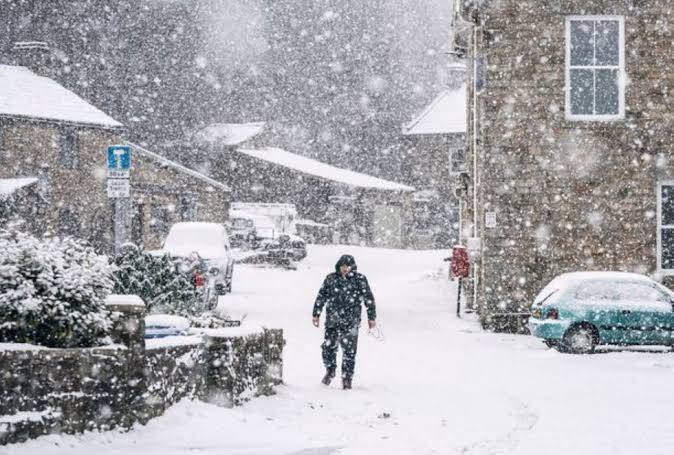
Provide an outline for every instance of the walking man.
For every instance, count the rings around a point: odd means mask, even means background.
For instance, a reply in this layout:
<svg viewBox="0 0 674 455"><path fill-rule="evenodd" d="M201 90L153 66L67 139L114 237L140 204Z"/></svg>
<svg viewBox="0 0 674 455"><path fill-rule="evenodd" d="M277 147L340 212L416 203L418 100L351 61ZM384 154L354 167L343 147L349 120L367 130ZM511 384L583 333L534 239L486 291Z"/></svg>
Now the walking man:
<svg viewBox="0 0 674 455"><path fill-rule="evenodd" d="M342 346L342 366L341 370L343 389L351 389L356 357L359 329L363 303L367 308L368 328L373 329L376 325L376 311L375 302L366 277L358 272L354 257L350 255L343 255L335 265L335 272L328 275L325 279L316 299L313 310L313 325L319 328L319 320L323 307L326 307L325 336L322 346L322 356L326 371L322 383L328 386L335 375L337 365L336 361L338 346Z"/></svg>

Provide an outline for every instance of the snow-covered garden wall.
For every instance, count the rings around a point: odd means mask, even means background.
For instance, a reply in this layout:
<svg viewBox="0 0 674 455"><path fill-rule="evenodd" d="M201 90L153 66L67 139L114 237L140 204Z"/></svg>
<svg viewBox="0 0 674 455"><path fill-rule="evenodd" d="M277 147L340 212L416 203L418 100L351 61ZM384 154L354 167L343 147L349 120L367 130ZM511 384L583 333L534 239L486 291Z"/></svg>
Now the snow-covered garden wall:
<svg viewBox="0 0 674 455"><path fill-rule="evenodd" d="M171 339L150 340L146 345L140 338L143 312L133 305L127 305L127 311L121 319L125 323L116 325L118 332L113 335L116 345L94 348L53 349L23 344L0 343L0 444L12 443L54 432L74 433L97 429L104 430L146 422L183 398L200 399L227 406L237 405L254 396L273 393L273 386L282 383L283 330L266 330L218 329L204 336L178 337ZM125 306L116 301L113 305L117 312Z"/></svg>

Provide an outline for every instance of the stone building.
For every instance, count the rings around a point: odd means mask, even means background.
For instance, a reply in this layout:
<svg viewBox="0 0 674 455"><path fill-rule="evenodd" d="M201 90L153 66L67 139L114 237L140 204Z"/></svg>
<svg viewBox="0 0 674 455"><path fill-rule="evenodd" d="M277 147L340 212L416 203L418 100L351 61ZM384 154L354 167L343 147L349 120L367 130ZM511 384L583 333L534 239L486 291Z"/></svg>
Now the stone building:
<svg viewBox="0 0 674 455"><path fill-rule="evenodd" d="M674 273L674 185L672 96L674 55L672 48L674 26L670 0L633 1L619 0L584 1L578 0L500 0L456 1L455 53L469 55L468 174L470 178L465 199L463 238L473 252L473 278L468 285L471 299L488 327L517 329L537 292L553 277L563 272L579 270L614 270L640 272L664 278Z"/></svg>
<svg viewBox="0 0 674 455"><path fill-rule="evenodd" d="M231 189L232 200L240 202L291 203L296 206L300 217L329 225L336 233L335 242L399 248L411 247L410 228L413 219L412 198L413 187L342 168L278 148L264 145L274 141L274 134L266 130L264 122L246 123L220 123L209 125L181 141L175 141L166 145L170 158L184 162L187 158L195 168L228 185Z"/></svg>
<svg viewBox="0 0 674 455"><path fill-rule="evenodd" d="M403 182L418 189L413 195L410 241L415 248L446 248L458 241L459 205L454 190L454 184L460 173L465 171L466 121L466 85L459 81L458 85L444 90L419 114L401 129L404 139L404 152L401 162ZM465 72L465 66L460 66L461 73Z"/></svg>
<svg viewBox="0 0 674 455"><path fill-rule="evenodd" d="M36 234L73 235L87 239L100 251L110 251L113 244L113 215L112 204L106 193L106 148L123 141L124 126L53 80L20 66L0 65L0 203L2 207L0 219ZM136 147L132 170L129 215L129 232L134 234L128 238L149 247L157 247L172 222L183 219L197 219L205 221L226 221L230 190L224 185L153 153Z"/></svg>
<svg viewBox="0 0 674 455"><path fill-rule="evenodd" d="M231 182L233 200L247 202L282 202L295 204L301 217L327 224L333 228L337 234L335 242L351 244L363 244L381 247L404 248L409 246L409 230L411 215L411 194L415 188L335 166L277 148L269 147L250 148L242 147L226 151L223 155L217 178L225 182Z"/></svg>

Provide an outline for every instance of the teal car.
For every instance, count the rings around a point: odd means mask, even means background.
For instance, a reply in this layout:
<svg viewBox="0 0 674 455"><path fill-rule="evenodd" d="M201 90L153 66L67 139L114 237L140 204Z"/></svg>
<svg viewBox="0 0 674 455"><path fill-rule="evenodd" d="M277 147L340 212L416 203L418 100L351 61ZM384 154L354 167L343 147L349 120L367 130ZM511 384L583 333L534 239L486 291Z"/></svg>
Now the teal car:
<svg viewBox="0 0 674 455"><path fill-rule="evenodd" d="M532 306L528 326L532 335L543 339L547 345L566 352L581 353L592 353L597 345L659 345L674 346L674 292L645 276L631 273L613 272L575 272L561 275L552 280L536 297Z"/></svg>

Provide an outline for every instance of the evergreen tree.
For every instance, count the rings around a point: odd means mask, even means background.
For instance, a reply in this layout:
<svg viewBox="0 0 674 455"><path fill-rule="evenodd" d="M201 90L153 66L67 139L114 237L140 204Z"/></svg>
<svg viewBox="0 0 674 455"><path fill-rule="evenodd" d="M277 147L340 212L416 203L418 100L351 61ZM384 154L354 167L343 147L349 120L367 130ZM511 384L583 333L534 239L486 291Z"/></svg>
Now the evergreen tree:
<svg viewBox="0 0 674 455"><path fill-rule="evenodd" d="M202 294L195 286L188 271L183 270L183 261L166 255L156 256L141 250L133 244L126 244L114 261L117 268L113 274L114 282L114 294L134 294L142 298L149 313L168 313L187 317L200 314L205 311Z"/></svg>
<svg viewBox="0 0 674 455"><path fill-rule="evenodd" d="M104 301L112 289L111 269L105 258L94 253L93 249L83 242L72 238L56 238L41 240L26 234L2 230L0 234L0 341L26 342L53 347L95 346L104 343L111 323Z"/></svg>

